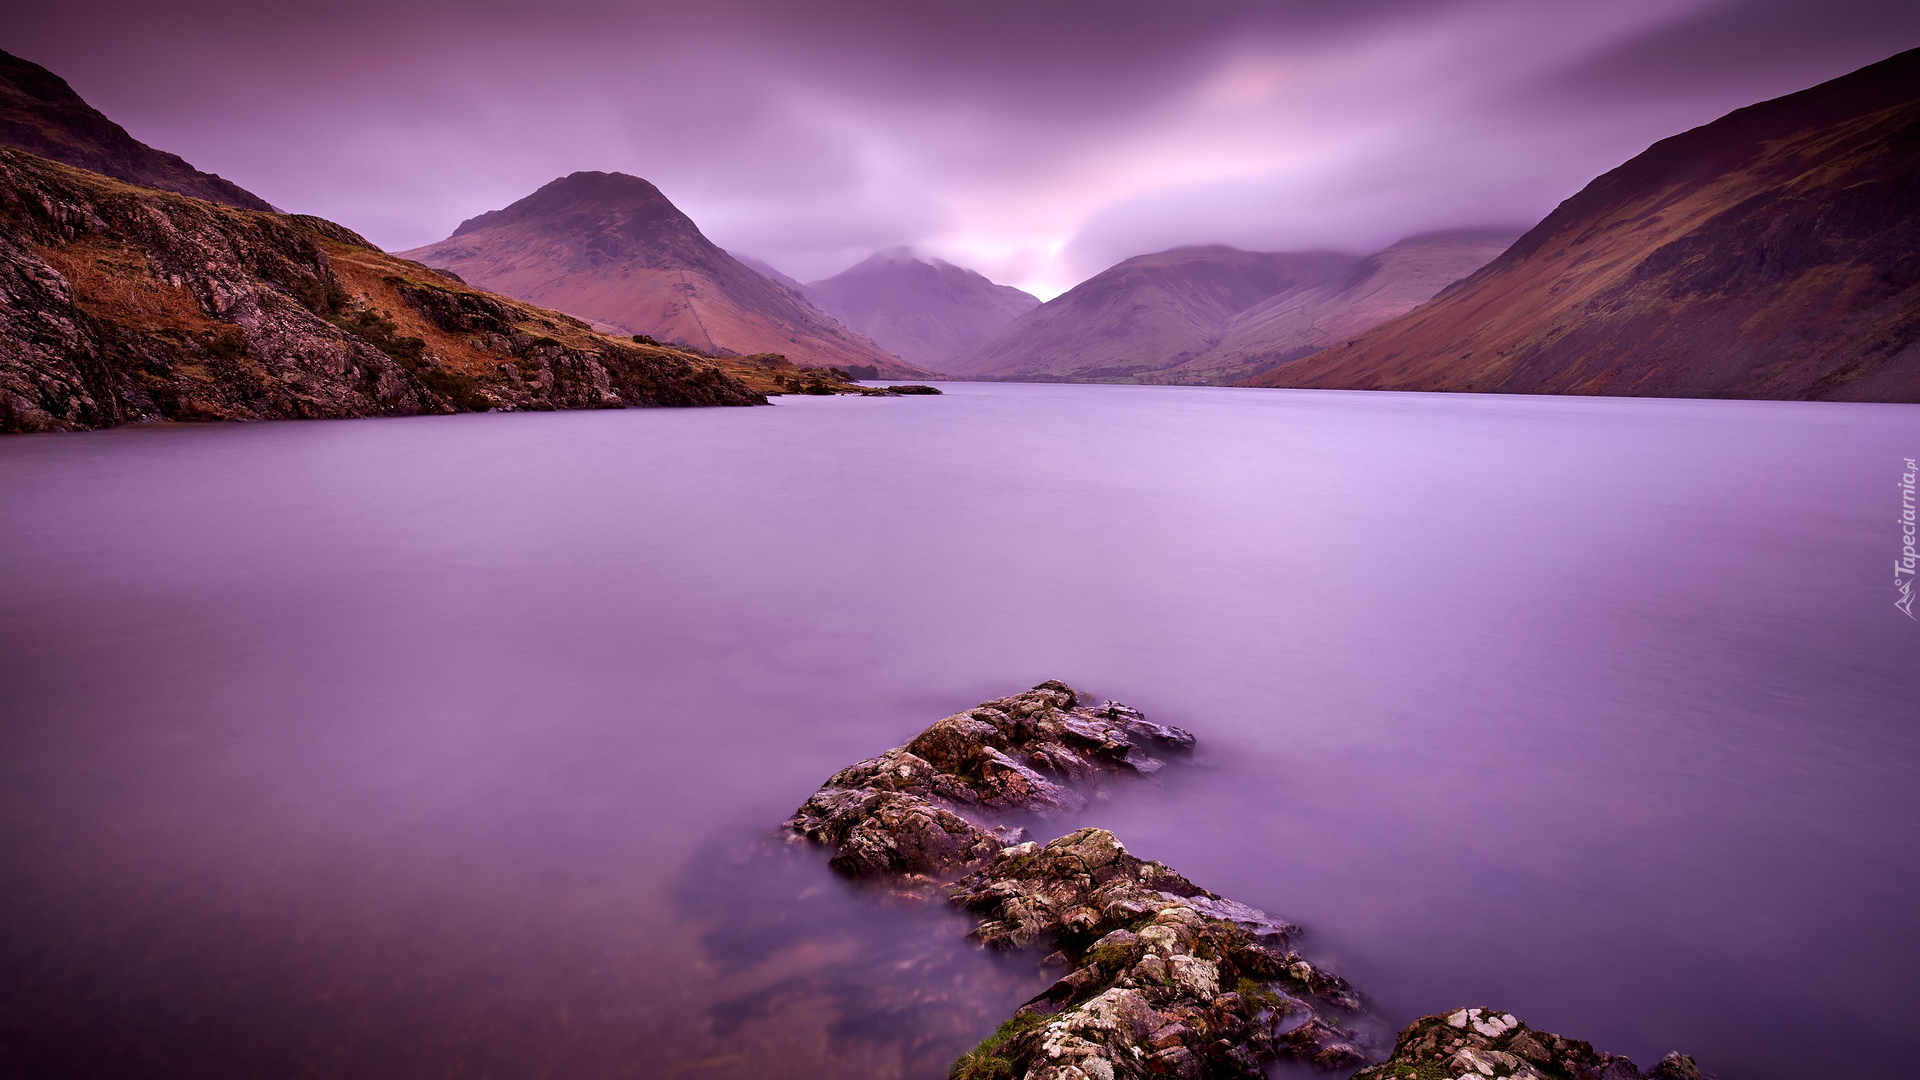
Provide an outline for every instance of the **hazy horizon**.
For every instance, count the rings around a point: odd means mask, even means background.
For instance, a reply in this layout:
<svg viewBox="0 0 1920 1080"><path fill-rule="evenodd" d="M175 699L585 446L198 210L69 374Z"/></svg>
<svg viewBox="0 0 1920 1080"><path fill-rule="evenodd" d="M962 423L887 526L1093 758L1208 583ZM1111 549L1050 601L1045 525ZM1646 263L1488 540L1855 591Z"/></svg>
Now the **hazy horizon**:
<svg viewBox="0 0 1920 1080"><path fill-rule="evenodd" d="M1125 257L1178 246L1219 243L1255 250L1376 250L1410 234L1458 227L1531 225L1591 179L1660 140L1752 103L1813 85L1920 43L1920 10L1883 0L1635 0L1602 8L1464 0L1177 5L1162 2L896 5L854 0L799 5L740 0L689 6L585 0L548 4L349 1L318 10L206 0L161 9L109 0L18 12L1 47L50 68L137 137L237 182L283 208L341 221L390 251L421 246L574 170L622 171L650 179L716 242L807 282L833 275L880 250L905 246L1048 298Z"/></svg>

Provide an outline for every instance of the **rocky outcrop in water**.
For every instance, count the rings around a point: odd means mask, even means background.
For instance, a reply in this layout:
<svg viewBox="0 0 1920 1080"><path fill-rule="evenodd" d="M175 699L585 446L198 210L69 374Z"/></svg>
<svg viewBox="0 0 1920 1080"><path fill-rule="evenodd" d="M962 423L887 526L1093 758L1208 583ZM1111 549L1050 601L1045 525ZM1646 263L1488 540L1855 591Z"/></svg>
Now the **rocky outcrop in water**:
<svg viewBox="0 0 1920 1080"><path fill-rule="evenodd" d="M1414 1022L1400 1036L1391 1059L1359 1071L1352 1080L1485 1080L1491 1078L1522 1080L1702 1080L1702 1074L1689 1056L1671 1052L1644 1075L1629 1058L1597 1051L1588 1043L1529 1028L1510 1014L1479 1008L1463 1008L1449 1013L1424 1017Z"/></svg>
<svg viewBox="0 0 1920 1080"><path fill-rule="evenodd" d="M1289 1056L1329 1068L1350 1067L1368 1059L1350 1025L1363 1004L1349 985L1303 958L1293 947L1296 927L1199 887L1162 863L1139 860L1103 829L1082 829L1044 845L1025 839L1025 829L994 818L1075 810L1128 779L1152 775L1194 746L1193 736L1117 703L1086 704L1064 683L1051 682L940 720L907 744L838 772L785 823L791 835L837 849L831 865L848 874L946 894L948 900L977 916L973 937L989 948L1050 950L1044 963L1067 971L1028 1003L992 1037L953 1065L959 1080L1112 1080L1116 1077L1258 1077L1265 1062Z"/></svg>
<svg viewBox="0 0 1920 1080"><path fill-rule="evenodd" d="M1265 1061L1291 1056L1327 1068L1350 1067L1368 1060L1346 1020L1363 1005L1347 982L1314 966L1291 947L1297 928L1195 885L1162 863L1139 860L1104 829L1082 829L1042 846L1031 841L1008 848L948 890L953 901L982 918L973 935L988 947L1023 948L1045 943L1058 948L1047 960L1069 970L1023 1007L1001 1032L956 1064L953 1075L964 1080L1022 1077L1040 1080L1129 1077L1260 1077Z"/></svg>
<svg viewBox="0 0 1920 1080"><path fill-rule="evenodd" d="M16 150L0 149L0 432L81 430L137 421L355 417L517 409L623 408L636 406L760 404L765 400L708 360L682 351L608 337L569 316L504 300L425 267L386 255L344 227L315 218L245 210L128 184Z"/></svg>
<svg viewBox="0 0 1920 1080"><path fill-rule="evenodd" d="M1151 752L1180 753L1191 749L1194 737L1180 729L1150 723L1135 710L1111 701L1097 707L1078 704L1076 692L1060 682L1046 682L1025 693L992 701L936 722L909 743L835 773L785 824L793 833L839 850L831 865L851 875L903 874L931 880L972 868L1026 836L1021 828L987 823L982 814L1071 810L1086 805L1085 787L1111 778L1156 773L1164 763Z"/></svg>

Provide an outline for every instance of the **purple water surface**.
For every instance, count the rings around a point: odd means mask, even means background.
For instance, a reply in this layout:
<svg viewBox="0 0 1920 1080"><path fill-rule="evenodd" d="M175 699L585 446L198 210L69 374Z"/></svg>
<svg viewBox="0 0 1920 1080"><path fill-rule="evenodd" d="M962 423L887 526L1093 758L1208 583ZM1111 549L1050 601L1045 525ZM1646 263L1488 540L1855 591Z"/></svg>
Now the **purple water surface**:
<svg viewBox="0 0 1920 1080"><path fill-rule="evenodd" d="M966 948L956 919L850 892L813 856L758 847L759 837L833 771L970 704L1058 677L1199 734L1197 763L1057 825L1100 824L1206 886L1306 925L1308 948L1368 992L1389 1020L1482 1003L1641 1061L1683 1048L1728 1078L1901 1077L1920 1046L1920 946L1910 928L1920 884L1920 627L1892 607L1900 459L1920 454L1920 406L952 384L939 399L781 399L777 407L166 427L0 441L0 1077L934 1077L1042 979Z"/></svg>

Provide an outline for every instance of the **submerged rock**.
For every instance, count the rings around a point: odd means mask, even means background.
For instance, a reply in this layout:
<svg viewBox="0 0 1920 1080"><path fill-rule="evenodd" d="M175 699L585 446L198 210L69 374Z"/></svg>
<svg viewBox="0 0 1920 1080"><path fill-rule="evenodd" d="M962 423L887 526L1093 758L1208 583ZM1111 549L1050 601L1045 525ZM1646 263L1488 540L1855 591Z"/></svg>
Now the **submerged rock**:
<svg viewBox="0 0 1920 1080"><path fill-rule="evenodd" d="M1482 1080L1489 1077L1523 1080L1703 1080L1692 1058L1671 1052L1644 1075L1629 1058L1597 1051L1588 1043L1529 1028L1510 1014L1479 1008L1462 1008L1449 1013L1423 1017L1409 1026L1400 1036L1390 1060L1359 1071L1352 1080Z"/></svg>

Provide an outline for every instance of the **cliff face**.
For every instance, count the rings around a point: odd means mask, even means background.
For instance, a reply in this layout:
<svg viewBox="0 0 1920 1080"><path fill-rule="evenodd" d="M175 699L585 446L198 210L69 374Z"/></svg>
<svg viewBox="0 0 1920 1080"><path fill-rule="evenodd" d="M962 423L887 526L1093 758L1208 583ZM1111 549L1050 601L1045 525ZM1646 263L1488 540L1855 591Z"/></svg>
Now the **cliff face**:
<svg viewBox="0 0 1920 1080"><path fill-rule="evenodd" d="M1920 401L1920 49L1796 94L1756 105L1662 142L1590 184L1486 267L1407 316L1248 381L1246 385L1358 389Z"/></svg>
<svg viewBox="0 0 1920 1080"><path fill-rule="evenodd" d="M244 210L127 184L17 151L0 149L0 432L95 429L132 421L353 417L490 410L761 403L762 399L710 361L678 351L614 340L565 315L505 301L374 248L349 230L320 219Z"/></svg>
<svg viewBox="0 0 1920 1080"><path fill-rule="evenodd" d="M932 373L906 363L834 321L793 290L754 271L708 240L693 222L647 181L620 173L579 172L555 181L508 207L467 220L446 240L400 254L428 265L448 269L485 288L564 311L629 334L643 334L708 352L737 354L780 353L799 364L837 367L890 377L922 377Z"/></svg>
<svg viewBox="0 0 1920 1080"><path fill-rule="evenodd" d="M273 209L267 202L219 176L198 171L184 160L135 140L128 132L86 103L62 78L39 66L0 50L0 146L10 146L49 159L110 176L137 185L161 189L235 207L265 211Z"/></svg>
<svg viewBox="0 0 1920 1080"><path fill-rule="evenodd" d="M840 274L804 286L805 295L823 310L910 362L935 369L1021 315L1038 307L1041 301L1022 290L994 283L978 273L940 260L927 261L896 251L879 253Z"/></svg>
<svg viewBox="0 0 1920 1080"><path fill-rule="evenodd" d="M1201 355L1217 344L1226 322L1245 309L1278 296L1334 283L1358 261L1354 256L1331 253L1280 254L1249 252L1220 245L1177 249L1125 260L1026 314L944 365L952 373L978 377L1082 381L1142 380Z"/></svg>

